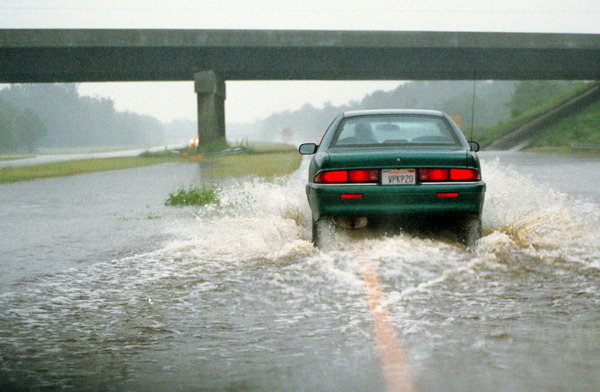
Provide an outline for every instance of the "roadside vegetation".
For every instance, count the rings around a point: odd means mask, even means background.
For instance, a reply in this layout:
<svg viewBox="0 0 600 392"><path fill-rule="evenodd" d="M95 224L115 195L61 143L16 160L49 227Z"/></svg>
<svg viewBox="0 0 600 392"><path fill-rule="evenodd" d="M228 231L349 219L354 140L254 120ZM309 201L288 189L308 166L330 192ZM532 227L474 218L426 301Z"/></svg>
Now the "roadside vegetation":
<svg viewBox="0 0 600 392"><path fill-rule="evenodd" d="M173 162L199 162L202 168L204 178L216 180L231 177L256 176L267 178L281 177L294 172L299 166L301 159L300 155L293 146L289 145L269 143L251 144L247 143L234 147L224 144L183 151L162 150L157 152L146 152L136 157L124 157L67 161L28 166L0 168L0 184L54 177L67 176L92 172L123 169ZM183 190L180 196L185 196ZM190 195L191 200L196 196Z"/></svg>
<svg viewBox="0 0 600 392"><path fill-rule="evenodd" d="M246 143L237 147L204 155L201 161L203 179L208 182L199 186L193 185L181 188L169 194L165 204L169 206L200 206L208 204L218 204L218 189L217 182L226 178L247 177L261 177L267 179L272 179L288 175L298 169L301 161L301 156L292 145L266 143L250 144Z"/></svg>
<svg viewBox="0 0 600 392"><path fill-rule="evenodd" d="M550 126L533 142L532 147L564 147L581 146L584 151L586 145L592 146L593 145L600 146L600 101L597 101L584 108L573 116L562 119Z"/></svg>
<svg viewBox="0 0 600 392"><path fill-rule="evenodd" d="M28 166L0 168L0 184L34 180L38 179L67 176L92 172L115 170L146 166L162 163L177 161L182 160L175 156L140 157L126 157L95 159L66 161Z"/></svg>
<svg viewBox="0 0 600 392"><path fill-rule="evenodd" d="M475 129L475 138L484 147L551 109L569 100L589 87L588 83L584 82L544 81L522 81L517 83L511 99L507 104L511 113L511 117L499 122L494 126L488 127L480 127ZM580 143L592 143L588 137L595 131L581 131L578 124L574 124L574 120L580 113L562 120L558 122L566 124L562 129L562 133L552 142L554 146L560 145L566 147L575 142ZM550 146L544 132L532 144L538 146ZM593 104L583 110L588 110ZM596 109L591 109L599 114Z"/></svg>
<svg viewBox="0 0 600 392"><path fill-rule="evenodd" d="M175 192L170 193L165 203L168 206L199 206L218 203L218 190L215 184L204 184L199 187L191 185L187 188L181 188Z"/></svg>
<svg viewBox="0 0 600 392"><path fill-rule="evenodd" d="M262 143L258 144L251 144L238 153L222 155L217 154L207 155L202 162L203 176L214 179L219 178L253 176L268 178L279 177L287 175L298 169L301 160L301 156L293 146L289 145L269 143Z"/></svg>

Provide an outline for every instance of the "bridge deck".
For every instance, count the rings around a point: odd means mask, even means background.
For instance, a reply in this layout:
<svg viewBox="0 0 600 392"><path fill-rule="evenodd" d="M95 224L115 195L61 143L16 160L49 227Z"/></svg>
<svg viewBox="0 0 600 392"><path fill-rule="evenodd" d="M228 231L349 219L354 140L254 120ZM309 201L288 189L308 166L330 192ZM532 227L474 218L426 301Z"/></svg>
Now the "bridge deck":
<svg viewBox="0 0 600 392"><path fill-rule="evenodd" d="M218 30L0 30L0 82L10 83L27 82L141 81L160 80L193 80L196 72L213 69L225 80L407 80L484 79L508 80L527 79L600 79L600 35L562 34L441 32L339 31Z"/></svg>

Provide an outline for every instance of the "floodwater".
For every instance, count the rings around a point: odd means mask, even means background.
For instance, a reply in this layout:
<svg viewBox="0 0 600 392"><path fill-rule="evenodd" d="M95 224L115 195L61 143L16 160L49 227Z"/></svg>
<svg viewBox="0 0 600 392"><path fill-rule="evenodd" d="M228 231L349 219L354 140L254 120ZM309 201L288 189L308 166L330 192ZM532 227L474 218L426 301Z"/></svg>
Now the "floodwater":
<svg viewBox="0 0 600 392"><path fill-rule="evenodd" d="M304 195L305 167L286 179L270 182L254 179L224 182L219 191L220 205L200 208L173 208L162 205L169 192L202 180L201 170L193 164L173 164L0 186L0 390L299 391L595 391L600 390L600 159L516 153L482 153L483 175L488 185L483 222L485 235L475 249L467 249L440 234L437 238L397 233L380 236L368 232L330 233L328 245L318 251L310 244L309 209ZM404 386L390 381L389 358L403 358ZM381 339L377 319L389 324L391 339ZM387 343L403 356L385 355ZM373 302L373 286L380 292L380 302Z"/></svg>

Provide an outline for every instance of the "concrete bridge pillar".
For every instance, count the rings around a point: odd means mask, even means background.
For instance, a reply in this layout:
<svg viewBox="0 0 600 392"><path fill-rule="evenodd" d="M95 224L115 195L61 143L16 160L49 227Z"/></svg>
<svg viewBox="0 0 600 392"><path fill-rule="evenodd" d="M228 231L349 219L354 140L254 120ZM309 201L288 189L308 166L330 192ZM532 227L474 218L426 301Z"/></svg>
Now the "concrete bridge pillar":
<svg viewBox="0 0 600 392"><path fill-rule="evenodd" d="M199 143L202 145L208 145L225 139L225 104L226 94L225 81L221 78L213 71L205 71L194 74L195 86L195 92L197 93L198 111L198 131Z"/></svg>

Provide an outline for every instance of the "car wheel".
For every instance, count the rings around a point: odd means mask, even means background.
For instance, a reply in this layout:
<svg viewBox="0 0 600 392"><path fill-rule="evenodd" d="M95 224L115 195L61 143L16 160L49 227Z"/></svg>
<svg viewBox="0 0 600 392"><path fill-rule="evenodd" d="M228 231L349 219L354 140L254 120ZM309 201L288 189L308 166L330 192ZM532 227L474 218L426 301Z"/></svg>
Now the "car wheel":
<svg viewBox="0 0 600 392"><path fill-rule="evenodd" d="M480 214L471 214L466 217L463 221L461 226L458 231L459 235L459 241L466 246L470 248L475 246L482 235L482 220Z"/></svg>
<svg viewBox="0 0 600 392"><path fill-rule="evenodd" d="M330 229L332 224L330 219L326 218L321 218L317 220L312 219L312 240L314 247L321 248L325 243L325 234Z"/></svg>

